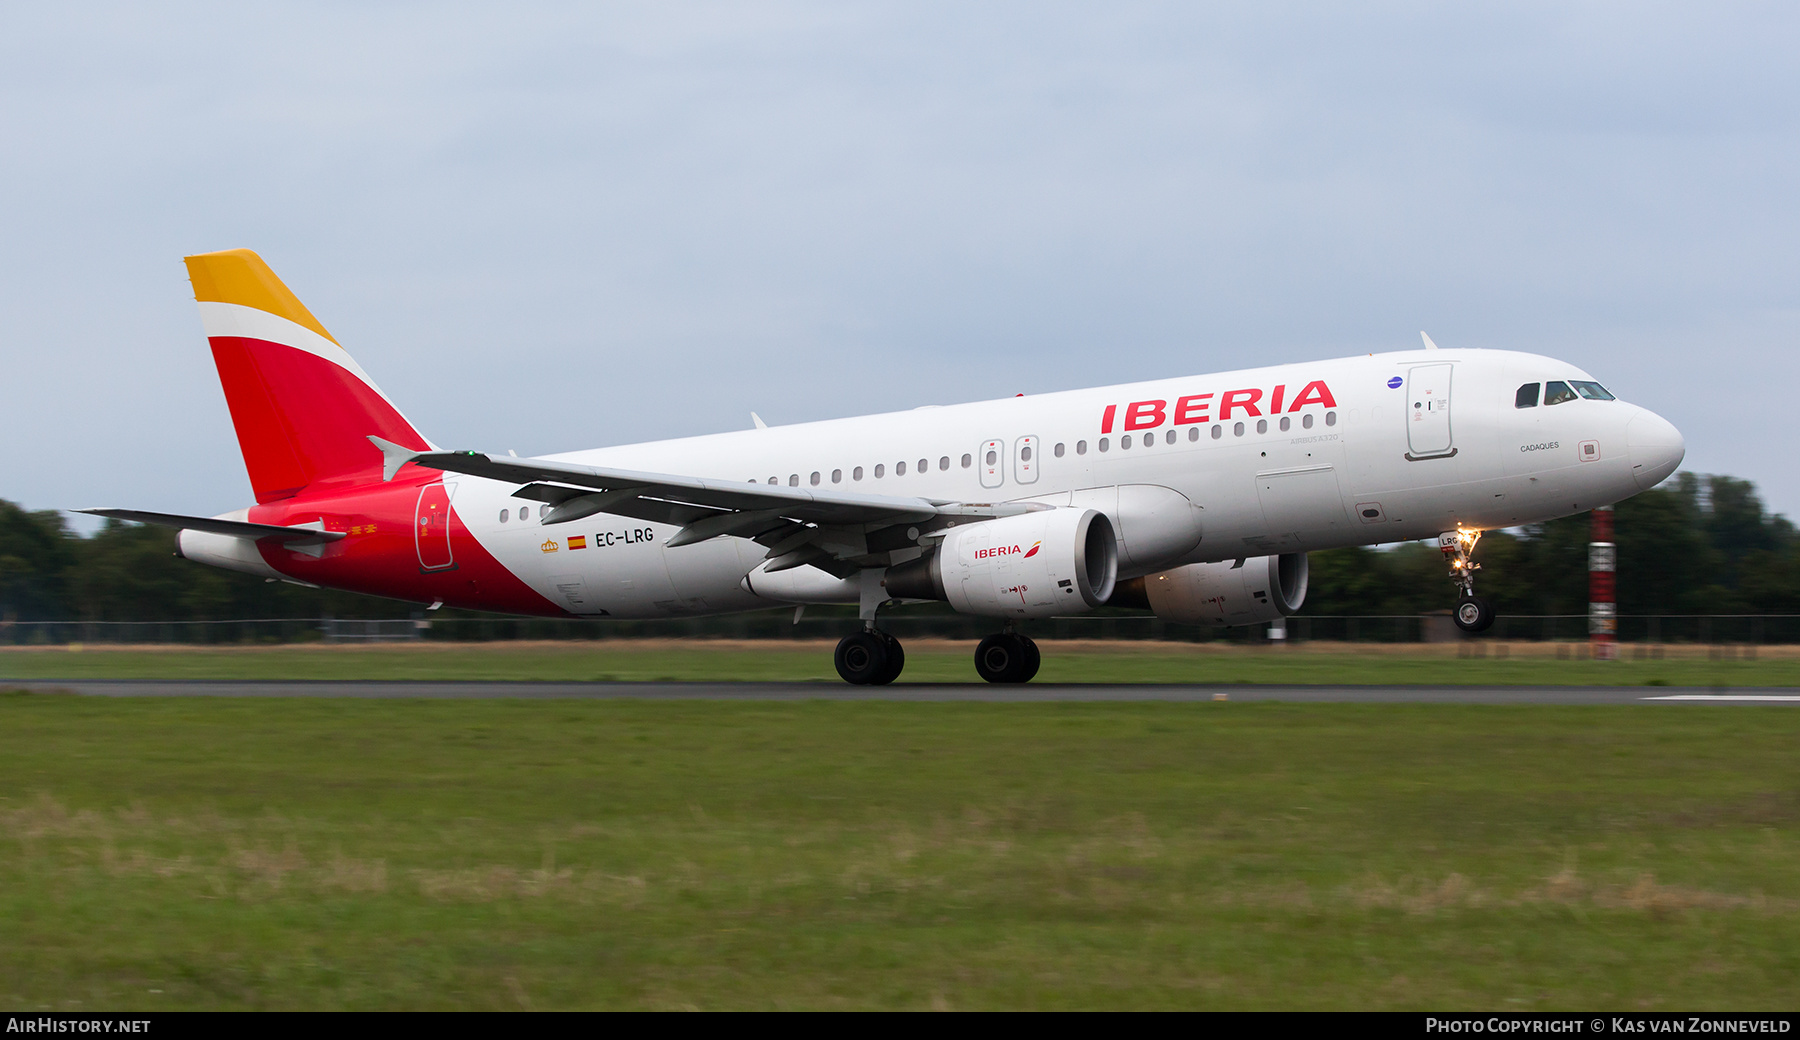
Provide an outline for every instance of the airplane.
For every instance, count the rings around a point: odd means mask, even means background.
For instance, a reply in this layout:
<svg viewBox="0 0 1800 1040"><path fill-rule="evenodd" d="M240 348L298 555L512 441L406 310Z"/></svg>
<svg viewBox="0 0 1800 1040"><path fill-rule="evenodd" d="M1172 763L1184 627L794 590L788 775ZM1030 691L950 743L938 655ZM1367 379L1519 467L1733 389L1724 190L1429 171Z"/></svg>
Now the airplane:
<svg viewBox="0 0 1800 1040"><path fill-rule="evenodd" d="M1220 626L1272 623L1302 608L1311 551L1436 537L1451 570L1457 625L1476 633L1492 625L1493 607L1475 592L1473 551L1482 531L1536 523L1614 503L1658 484L1681 464L1686 446L1675 426L1649 410L1618 399L1584 370L1546 356L1506 350L1440 349L1422 332L1423 348L779 426L754 418L753 429L533 457L444 449L424 436L254 251L240 249L186 257L186 265L257 504L211 518L102 507L84 513L175 528L181 557L270 579L488 612L584 619L686 617L814 604L856 604L860 625L837 644L833 663L847 683L882 686L902 674L904 647L879 625L883 609L933 600L999 625L975 650L976 674L992 683L1028 682L1041 656L1018 622L1120 606L1146 609L1171 622Z"/></svg>

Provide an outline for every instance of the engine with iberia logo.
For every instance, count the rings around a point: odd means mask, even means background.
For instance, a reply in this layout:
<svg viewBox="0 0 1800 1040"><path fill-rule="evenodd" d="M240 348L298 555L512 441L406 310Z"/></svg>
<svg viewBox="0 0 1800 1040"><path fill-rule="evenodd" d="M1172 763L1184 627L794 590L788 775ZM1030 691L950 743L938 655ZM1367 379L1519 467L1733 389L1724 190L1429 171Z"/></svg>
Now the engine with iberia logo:
<svg viewBox="0 0 1800 1040"><path fill-rule="evenodd" d="M1110 519L1098 510L1065 508L1043 510L948 529L934 553L887 570L886 591L891 598L945 601L961 613L995 617L1041 617L1086 611L1104 604L1112 593L1119 567L1117 539Z"/></svg>

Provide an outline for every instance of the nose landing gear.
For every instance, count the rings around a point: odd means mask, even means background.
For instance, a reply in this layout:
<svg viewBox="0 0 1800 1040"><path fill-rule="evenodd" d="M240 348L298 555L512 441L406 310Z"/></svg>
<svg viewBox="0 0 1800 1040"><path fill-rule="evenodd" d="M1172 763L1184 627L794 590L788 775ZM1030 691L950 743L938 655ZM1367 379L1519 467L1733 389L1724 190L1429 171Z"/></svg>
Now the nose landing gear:
<svg viewBox="0 0 1800 1040"><path fill-rule="evenodd" d="M1455 531L1440 533L1439 542L1440 550L1450 566L1449 576L1459 591L1458 603L1453 613L1453 618L1458 627L1470 633L1479 633L1491 627L1496 616L1489 601L1474 594L1473 572L1481 567L1472 560L1472 553L1482 535L1482 531L1458 527Z"/></svg>

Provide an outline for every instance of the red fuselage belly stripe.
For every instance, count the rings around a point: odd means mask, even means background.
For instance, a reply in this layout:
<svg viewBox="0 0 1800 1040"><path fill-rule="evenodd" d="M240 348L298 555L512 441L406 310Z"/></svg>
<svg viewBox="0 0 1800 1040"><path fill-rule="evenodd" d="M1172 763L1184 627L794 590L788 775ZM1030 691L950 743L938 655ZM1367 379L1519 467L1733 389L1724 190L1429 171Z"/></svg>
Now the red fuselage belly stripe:
<svg viewBox="0 0 1800 1040"><path fill-rule="evenodd" d="M450 606L518 614L563 617L571 615L529 587L484 548L463 523L440 482L414 480L349 488L325 495L305 494L250 509L250 521L285 526L322 521L326 530L346 532L348 537L328 544L318 559L268 542L259 543L262 556L271 567L291 577L329 587L426 603L439 600ZM421 508L426 511L429 531L416 531Z"/></svg>

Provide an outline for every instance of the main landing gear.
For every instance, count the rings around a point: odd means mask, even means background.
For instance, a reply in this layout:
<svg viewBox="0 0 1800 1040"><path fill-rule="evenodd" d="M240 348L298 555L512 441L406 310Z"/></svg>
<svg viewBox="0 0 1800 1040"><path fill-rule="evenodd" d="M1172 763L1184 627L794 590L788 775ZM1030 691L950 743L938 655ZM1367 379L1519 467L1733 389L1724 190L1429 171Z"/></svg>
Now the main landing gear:
<svg viewBox="0 0 1800 1040"><path fill-rule="evenodd" d="M856 685L885 685L893 682L903 671L905 660L903 648L896 638L876 627L879 609L888 602L883 579L885 572L882 568L865 568L858 575L860 590L859 616L865 629L841 639L834 653L834 664L839 674L847 682Z"/></svg>
<svg viewBox="0 0 1800 1040"><path fill-rule="evenodd" d="M876 627L878 611L888 602L881 569L869 568L859 574L861 589L859 615L865 628L840 640L834 654L834 664L840 676L850 684L879 686L891 683L902 673L905 657L901 644L895 637ZM1013 623L1007 622L1005 630L981 640L975 654L976 670L983 680L994 683L1024 683L1037 675L1041 661L1037 645L1030 639L1013 631Z"/></svg>
<svg viewBox="0 0 1800 1040"><path fill-rule="evenodd" d="M840 639L834 654L834 664L840 676L847 682L857 685L886 685L898 678L904 667L905 657L902 645L894 636L878 629L869 628ZM1030 681L1040 669L1041 655L1035 641L1017 633L1001 632L982 639L975 653L975 666L980 677L989 683L1022 683Z"/></svg>
<svg viewBox="0 0 1800 1040"><path fill-rule="evenodd" d="M991 683L1027 683L1039 670L1041 658L1037 645L1029 638L1009 630L986 637L979 643L975 653L976 670L982 679Z"/></svg>
<svg viewBox="0 0 1800 1040"><path fill-rule="evenodd" d="M834 663L839 674L847 682L857 685L885 685L894 681L903 671L905 657L902 645L893 635L873 628L869 628L846 637L839 642L834 654Z"/></svg>
<svg viewBox="0 0 1800 1040"><path fill-rule="evenodd" d="M1483 532L1459 527L1456 531L1442 533L1439 538L1440 550L1450 566L1449 576L1459 590L1458 601L1453 613L1455 624L1466 632L1479 633L1491 627L1495 618L1493 607L1486 599L1475 595L1473 588L1473 572L1481 567L1470 558Z"/></svg>

